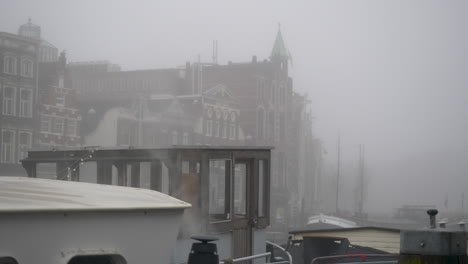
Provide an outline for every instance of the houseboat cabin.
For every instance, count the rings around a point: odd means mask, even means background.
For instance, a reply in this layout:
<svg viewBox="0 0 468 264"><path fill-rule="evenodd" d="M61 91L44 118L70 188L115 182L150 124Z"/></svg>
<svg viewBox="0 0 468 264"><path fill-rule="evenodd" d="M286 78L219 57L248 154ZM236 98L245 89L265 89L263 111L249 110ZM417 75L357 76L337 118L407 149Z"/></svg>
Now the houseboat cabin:
<svg viewBox="0 0 468 264"><path fill-rule="evenodd" d="M2 236L0 243L0 263L7 264L32 263L68 264L89 263L116 264L139 263L169 263L172 249L176 245L177 234L182 218L184 209L190 207L189 204L164 194L150 190L84 183L15 177L0 177L0 232Z"/></svg>
<svg viewBox="0 0 468 264"><path fill-rule="evenodd" d="M171 263L185 263L193 241L189 238L194 235L208 235L217 237L219 259L244 257L265 252L265 229L269 224L270 180L270 165L271 147L218 147L196 146L176 146L163 149L105 148L89 147L82 149L57 149L49 151L30 151L22 163L30 178L43 178L145 188L165 193L191 204L192 208L185 210L181 227L178 233L177 245L173 251ZM127 225L133 226L132 222Z"/></svg>

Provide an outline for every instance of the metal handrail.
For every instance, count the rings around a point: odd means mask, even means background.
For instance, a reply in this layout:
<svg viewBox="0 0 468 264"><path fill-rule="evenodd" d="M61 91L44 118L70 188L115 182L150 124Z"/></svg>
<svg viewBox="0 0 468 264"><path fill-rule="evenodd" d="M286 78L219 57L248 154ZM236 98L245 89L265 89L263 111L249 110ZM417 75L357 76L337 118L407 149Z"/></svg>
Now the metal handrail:
<svg viewBox="0 0 468 264"><path fill-rule="evenodd" d="M269 263L269 259L271 255L271 252L265 252L267 253L263 253L255 255L244 257L239 258L235 259L226 259L222 261L219 262L219 264L226 264L235 263L243 261L250 260L254 259L261 258L265 257L267 262L268 263Z"/></svg>
<svg viewBox="0 0 468 264"><path fill-rule="evenodd" d="M269 241L266 241L266 243L279 249L285 253L288 257L288 262L283 261L276 263L278 264L282 263L286 263L293 264L292 258L291 254L282 247L279 245Z"/></svg>

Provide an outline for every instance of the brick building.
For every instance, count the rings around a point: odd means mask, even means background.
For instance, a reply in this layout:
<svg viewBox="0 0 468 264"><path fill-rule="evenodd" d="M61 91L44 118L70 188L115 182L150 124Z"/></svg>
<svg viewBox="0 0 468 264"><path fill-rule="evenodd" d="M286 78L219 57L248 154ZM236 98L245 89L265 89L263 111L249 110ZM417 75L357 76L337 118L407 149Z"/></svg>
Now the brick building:
<svg viewBox="0 0 468 264"><path fill-rule="evenodd" d="M0 175L21 175L25 173L18 162L27 155L27 151L32 147L35 125L38 78L37 70L38 60L37 61L39 41L35 39L8 33L0 32L0 136Z"/></svg>
<svg viewBox="0 0 468 264"><path fill-rule="evenodd" d="M302 224L305 215L304 208L311 209L313 187L308 188L306 184L312 184L315 171L311 166L316 163L309 161L313 146L310 114L307 109L307 98L294 92L292 79L289 75L288 69L290 57L280 31L278 31L273 47L270 58L259 61L255 55L249 62L220 65L216 63L186 63L183 67L168 69L111 72L108 68L92 68L88 70L83 66L70 65L70 86L77 89L83 120L81 131L86 144L116 146L122 145L145 146L163 146L175 144L236 145L274 146L271 165L272 189L271 201L272 227L284 230L289 226ZM304 217L298 217L299 211Z"/></svg>
<svg viewBox="0 0 468 264"><path fill-rule="evenodd" d="M81 121L81 117L76 98L76 90L65 85L66 73L66 57L64 52L62 52L58 61L46 62L39 63L39 99L37 123L37 135L36 140L38 148L48 149L56 147L77 147L81 145L81 140L79 132L79 126Z"/></svg>

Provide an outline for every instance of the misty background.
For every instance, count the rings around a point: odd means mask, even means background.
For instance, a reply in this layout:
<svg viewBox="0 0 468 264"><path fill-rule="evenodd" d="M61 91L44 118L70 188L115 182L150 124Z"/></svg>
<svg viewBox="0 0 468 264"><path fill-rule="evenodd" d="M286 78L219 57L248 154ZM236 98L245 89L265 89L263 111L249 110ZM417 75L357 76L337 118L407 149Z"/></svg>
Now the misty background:
<svg viewBox="0 0 468 264"><path fill-rule="evenodd" d="M369 212L387 213L403 204L418 204L435 205L445 210L445 200L451 210L462 209L462 192L468 188L468 62L467 1L400 0L306 1L142 1L120 1L0 0L0 31L16 33L18 26L26 22L29 17L42 28L42 37L66 51L69 61L106 60L121 65L123 70L174 67L196 61L199 54L203 61L211 61L213 39L218 41L218 62L225 65L228 61L250 61L253 54L261 60L269 57L279 22L284 39L293 59L290 69L296 91L309 94L310 106L314 116L314 134L324 142L325 176L333 182L336 176L337 142L339 132L341 137L342 170L339 188L348 189L340 199L340 208L352 206L352 199L345 199L351 194L357 172L359 144L365 144L365 155L367 198L364 208ZM464 211L468 206L468 192L465 196Z"/></svg>

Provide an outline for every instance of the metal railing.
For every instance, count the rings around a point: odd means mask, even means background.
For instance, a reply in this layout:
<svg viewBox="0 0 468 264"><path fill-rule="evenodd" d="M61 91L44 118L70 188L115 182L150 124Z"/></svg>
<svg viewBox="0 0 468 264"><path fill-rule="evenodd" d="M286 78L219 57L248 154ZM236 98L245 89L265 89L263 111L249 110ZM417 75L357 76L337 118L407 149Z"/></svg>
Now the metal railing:
<svg viewBox="0 0 468 264"><path fill-rule="evenodd" d="M240 262L245 261L262 258L265 258L266 262L265 264L293 264L292 259L292 257L289 252L288 252L282 247L275 243L268 241L265 242L270 245L279 249L287 255L288 259L288 260L281 261L275 262L270 262L271 252L268 252L254 255L250 256L233 259L225 259L219 262L219 264L227 264L236 263Z"/></svg>
<svg viewBox="0 0 468 264"><path fill-rule="evenodd" d="M235 263L243 261L251 260L261 258L266 258L266 263L270 263L270 260L271 252L265 252L267 253L263 253L255 255L244 257L233 259L224 259L224 260L219 262L219 264L228 264Z"/></svg>
<svg viewBox="0 0 468 264"><path fill-rule="evenodd" d="M291 254L282 247L279 245L269 241L266 241L267 244L277 248L281 250L281 251L287 255L288 259L287 261L275 262L272 263L279 264L284 264L288 263L289 264L293 264L292 258Z"/></svg>
<svg viewBox="0 0 468 264"><path fill-rule="evenodd" d="M322 261L333 260L341 259L354 258L359 258L362 260L359 262L349 262L345 264L359 264L363 263L370 264L397 264L398 262L398 255L388 254L354 254L352 255L343 255L327 256L314 258L310 263L310 264L314 264L325 263ZM368 260L368 258L395 258L395 260L380 260L382 261L374 260Z"/></svg>

